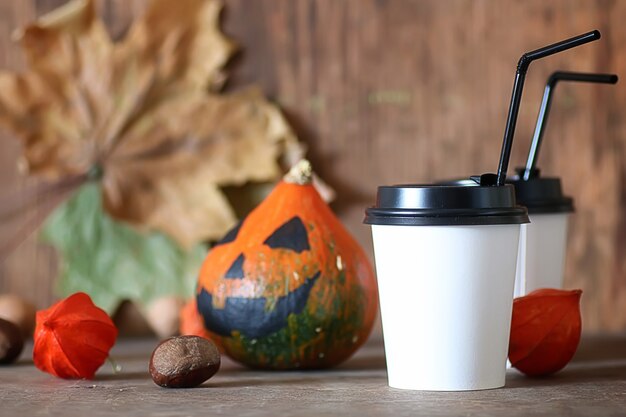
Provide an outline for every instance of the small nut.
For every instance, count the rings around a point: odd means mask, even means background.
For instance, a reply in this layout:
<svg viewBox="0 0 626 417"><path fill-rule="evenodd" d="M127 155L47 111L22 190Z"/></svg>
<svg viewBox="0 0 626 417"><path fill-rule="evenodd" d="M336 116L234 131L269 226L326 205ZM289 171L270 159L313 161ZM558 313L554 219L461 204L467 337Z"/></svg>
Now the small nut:
<svg viewBox="0 0 626 417"><path fill-rule="evenodd" d="M0 319L0 364L8 364L13 362L18 358L22 351L24 346L24 340L18 326L4 319Z"/></svg>
<svg viewBox="0 0 626 417"><path fill-rule="evenodd" d="M218 348L210 341L204 338L196 336L180 336L170 338L160 343L152 353L149 370L154 382L159 386L171 388L190 388L199 385L213 376L218 370L220 366L220 354Z"/></svg>

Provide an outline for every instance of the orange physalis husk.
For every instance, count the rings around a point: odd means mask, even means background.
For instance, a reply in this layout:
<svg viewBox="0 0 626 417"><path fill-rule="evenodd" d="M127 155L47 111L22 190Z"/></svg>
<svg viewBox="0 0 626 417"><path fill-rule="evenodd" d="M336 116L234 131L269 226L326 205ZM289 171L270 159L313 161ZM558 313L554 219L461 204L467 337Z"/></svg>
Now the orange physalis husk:
<svg viewBox="0 0 626 417"><path fill-rule="evenodd" d="M70 379L92 379L95 373L105 361L117 337L118 331L107 313L95 305L87 294L78 292L55 304L46 310L38 311L36 315L36 327L34 337L33 359L36 366L41 370L61 378Z"/></svg>
<svg viewBox="0 0 626 417"><path fill-rule="evenodd" d="M180 311L180 320L179 329L181 335L193 335L209 339L211 338L207 330L205 329L203 320L197 308L196 297L192 297L183 307Z"/></svg>
<svg viewBox="0 0 626 417"><path fill-rule="evenodd" d="M579 344L581 333L580 298L583 291L575 290L540 289L515 299L513 305L509 352L509 359L513 367L525 374L531 376L544 376L557 372L566 366L572 358Z"/></svg>

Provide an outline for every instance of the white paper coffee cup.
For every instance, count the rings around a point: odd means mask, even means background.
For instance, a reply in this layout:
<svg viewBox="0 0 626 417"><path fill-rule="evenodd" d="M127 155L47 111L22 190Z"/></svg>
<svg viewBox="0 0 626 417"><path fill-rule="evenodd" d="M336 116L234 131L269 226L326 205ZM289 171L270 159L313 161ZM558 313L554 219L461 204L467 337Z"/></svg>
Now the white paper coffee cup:
<svg viewBox="0 0 626 417"><path fill-rule="evenodd" d="M573 199L564 195L562 191L560 178L550 177L541 177L537 171L530 179L524 180L520 175L510 181L515 187L517 203L527 207L531 223L522 226L515 286L515 297L523 296L537 289L544 288L562 288L567 242L567 229L569 216L574 210ZM519 172L524 172L520 167Z"/></svg>
<svg viewBox="0 0 626 417"><path fill-rule="evenodd" d="M554 213L552 214L535 214L529 216L531 223L522 226L520 237L520 251L516 276L515 297L519 297L541 288L563 288L564 269L567 243L567 229L569 213Z"/></svg>
<svg viewBox="0 0 626 417"><path fill-rule="evenodd" d="M389 385L393 388L440 391L456 391L498 388L504 386L514 284L521 224L528 221L526 209L516 206L513 186L489 187L473 186L409 186L379 187L376 206L367 210L365 222L371 225L377 274Z"/></svg>
<svg viewBox="0 0 626 417"><path fill-rule="evenodd" d="M517 251L520 229L519 225L452 226L374 226L372 227L389 385L395 388L422 390L453 391L490 389L504 386Z"/></svg>
<svg viewBox="0 0 626 417"><path fill-rule="evenodd" d="M527 208L532 224L522 228L515 289L515 296L519 297L541 288L563 288L563 272L565 259L568 215L574 211L573 199L563 194L560 178L541 176L541 170L536 167L552 101L552 95L559 81L616 84L619 77L615 74L566 72L556 70L547 79L541 104L531 144L525 166L516 169L517 175L508 181L515 186L517 202Z"/></svg>

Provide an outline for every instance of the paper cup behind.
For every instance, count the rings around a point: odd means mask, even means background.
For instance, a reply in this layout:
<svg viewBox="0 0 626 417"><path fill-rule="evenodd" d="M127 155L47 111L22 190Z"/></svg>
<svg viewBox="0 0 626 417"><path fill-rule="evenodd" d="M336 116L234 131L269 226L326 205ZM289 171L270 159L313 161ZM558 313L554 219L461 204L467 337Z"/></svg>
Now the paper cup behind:
<svg viewBox="0 0 626 417"><path fill-rule="evenodd" d="M523 226L520 237L520 245L515 287L515 297L519 297L540 288L563 288L563 275L566 250L567 224L569 216L574 210L573 198L564 196L561 185L561 180L557 178L535 176L528 180L524 180L519 176L510 181L515 187L517 202L527 207L531 223Z"/></svg>
<svg viewBox="0 0 626 417"><path fill-rule="evenodd" d="M519 297L541 288L562 288L566 250L567 225L569 213L557 213L553 214L535 214L530 216L531 224L523 225L520 237L520 254L518 261L515 290L515 297Z"/></svg>

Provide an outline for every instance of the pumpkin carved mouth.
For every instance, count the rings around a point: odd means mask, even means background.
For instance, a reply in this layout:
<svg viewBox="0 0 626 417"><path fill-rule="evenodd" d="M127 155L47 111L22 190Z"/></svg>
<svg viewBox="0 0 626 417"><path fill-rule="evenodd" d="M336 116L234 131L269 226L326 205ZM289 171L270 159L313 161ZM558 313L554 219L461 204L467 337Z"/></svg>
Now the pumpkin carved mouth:
<svg viewBox="0 0 626 417"><path fill-rule="evenodd" d="M197 304L205 307L201 310L205 325L211 332L224 336L232 336L232 332L236 331L249 338L260 338L276 332L285 327L290 314L299 314L304 310L313 286L321 275L321 270L305 280L304 284L285 295L277 298L273 308L269 311L266 307L268 301L266 297L251 298L243 297L227 297L224 308L213 308L213 296L203 288L197 297Z"/></svg>

